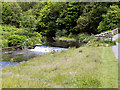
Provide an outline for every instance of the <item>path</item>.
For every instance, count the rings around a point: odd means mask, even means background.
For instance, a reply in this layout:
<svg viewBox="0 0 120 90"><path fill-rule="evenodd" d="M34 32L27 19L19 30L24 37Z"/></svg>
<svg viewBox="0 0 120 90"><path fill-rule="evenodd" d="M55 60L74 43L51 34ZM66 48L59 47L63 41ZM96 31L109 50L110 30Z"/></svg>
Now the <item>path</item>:
<svg viewBox="0 0 120 90"><path fill-rule="evenodd" d="M116 43L116 46L112 46L112 49L115 54L115 56L118 60L120 62L119 52L120 50L120 43ZM114 36L113 37L112 41L114 41L119 38L120 38L120 34L118 34Z"/></svg>

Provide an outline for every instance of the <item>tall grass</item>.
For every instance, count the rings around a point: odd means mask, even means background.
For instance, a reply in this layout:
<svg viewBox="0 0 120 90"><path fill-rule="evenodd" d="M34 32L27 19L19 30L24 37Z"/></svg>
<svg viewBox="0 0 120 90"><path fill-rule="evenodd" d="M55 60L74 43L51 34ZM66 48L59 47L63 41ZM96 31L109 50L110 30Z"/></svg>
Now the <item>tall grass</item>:
<svg viewBox="0 0 120 90"><path fill-rule="evenodd" d="M21 88L47 88L94 88L117 88L118 82L117 73L118 75L117 65L117 61L114 56L112 51L111 47L106 48L102 47L81 47L77 49L73 48L68 49L70 50L58 52L53 54L51 53L46 54L41 57L37 57L29 61L22 64L16 66L12 66L7 68L2 69L3 73L2 74L3 77L1 78L3 79L2 84L3 88L16 88L14 87Z"/></svg>

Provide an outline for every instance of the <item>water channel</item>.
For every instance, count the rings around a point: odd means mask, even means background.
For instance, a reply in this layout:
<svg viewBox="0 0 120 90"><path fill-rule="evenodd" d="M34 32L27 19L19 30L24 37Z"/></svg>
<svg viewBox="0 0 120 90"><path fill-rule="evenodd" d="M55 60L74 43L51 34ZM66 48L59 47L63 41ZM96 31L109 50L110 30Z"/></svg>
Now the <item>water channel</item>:
<svg viewBox="0 0 120 90"><path fill-rule="evenodd" d="M39 56L41 56L45 53L52 52L56 51L67 50L66 48L53 47L47 46L37 46L33 49L21 50L3 50L2 53L2 58L0 60L0 69L3 68L5 68L12 65L15 66L13 65L17 65L23 62L30 60L32 58Z"/></svg>

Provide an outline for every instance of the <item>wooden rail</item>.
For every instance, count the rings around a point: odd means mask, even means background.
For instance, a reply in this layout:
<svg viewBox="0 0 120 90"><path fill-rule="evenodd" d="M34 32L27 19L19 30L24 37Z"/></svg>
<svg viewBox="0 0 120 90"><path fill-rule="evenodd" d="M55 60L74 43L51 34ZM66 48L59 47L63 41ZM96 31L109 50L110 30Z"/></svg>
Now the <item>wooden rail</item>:
<svg viewBox="0 0 120 90"><path fill-rule="evenodd" d="M94 40L105 40L112 41L112 36L117 34L118 32L118 28L115 29L111 31L106 32L98 34L94 36Z"/></svg>

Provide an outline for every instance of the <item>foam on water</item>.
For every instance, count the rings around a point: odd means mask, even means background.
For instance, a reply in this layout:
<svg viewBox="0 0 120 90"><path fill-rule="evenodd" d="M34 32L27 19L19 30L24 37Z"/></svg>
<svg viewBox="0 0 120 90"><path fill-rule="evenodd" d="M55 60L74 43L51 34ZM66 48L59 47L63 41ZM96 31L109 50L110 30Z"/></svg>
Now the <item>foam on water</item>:
<svg viewBox="0 0 120 90"><path fill-rule="evenodd" d="M51 52L54 51L52 52L56 51L67 50L66 48L53 47L45 46L37 46L33 49L24 50L16 51L3 51L2 54L3 57L0 59L0 70L2 68L6 68L7 67L17 65L21 63L19 62L27 61L32 58L37 56L41 56L45 53ZM13 60L17 62L13 62L10 60Z"/></svg>
<svg viewBox="0 0 120 90"><path fill-rule="evenodd" d="M44 52L45 53L55 51L68 50L65 48L54 47L44 46L37 46L33 49L30 49L30 51L31 51Z"/></svg>

